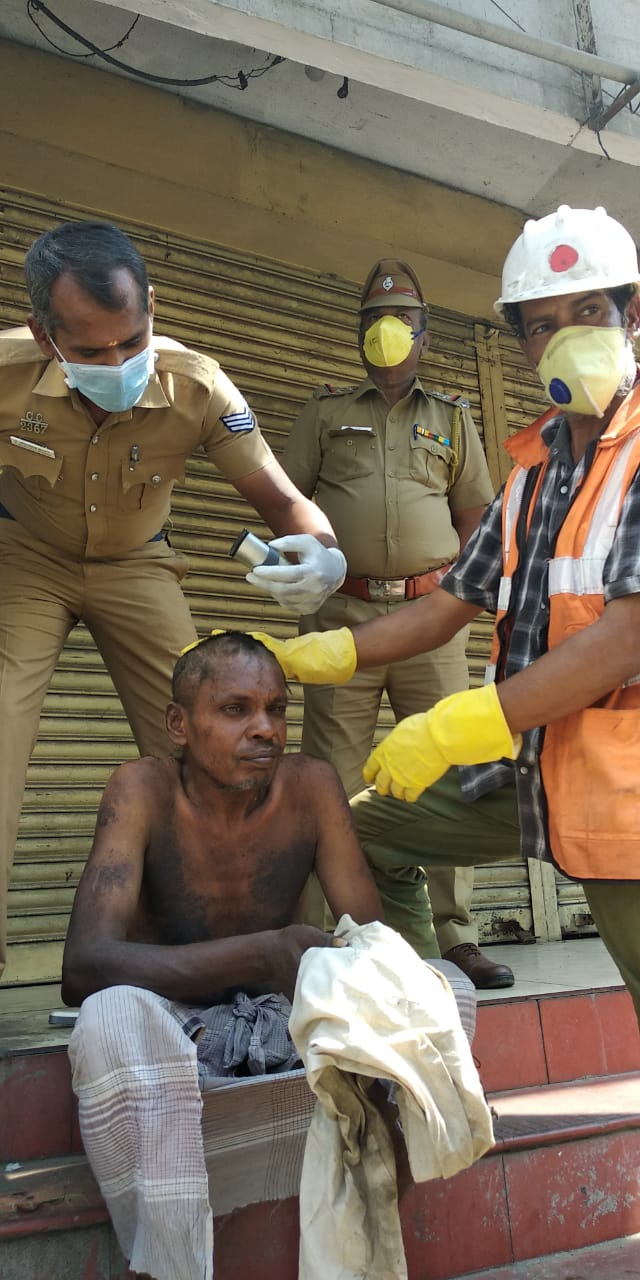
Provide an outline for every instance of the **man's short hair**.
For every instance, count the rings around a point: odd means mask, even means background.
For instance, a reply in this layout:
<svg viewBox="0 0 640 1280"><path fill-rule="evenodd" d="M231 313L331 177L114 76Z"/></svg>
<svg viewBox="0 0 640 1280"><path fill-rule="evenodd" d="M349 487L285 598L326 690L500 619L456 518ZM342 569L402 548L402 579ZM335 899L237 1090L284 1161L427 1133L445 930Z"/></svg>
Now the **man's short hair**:
<svg viewBox="0 0 640 1280"><path fill-rule="evenodd" d="M631 301L638 293L636 284L627 284L606 290L607 295L611 298L623 319ZM525 335L521 317L520 304L515 302L503 304L503 317L517 338L524 339Z"/></svg>
<svg viewBox="0 0 640 1280"><path fill-rule="evenodd" d="M174 668L172 682L172 700L189 710L193 707L200 689L204 683L215 676L219 659L239 655L269 657L282 673L280 665L275 657L265 645L248 633L232 631L224 631L207 637L187 650L178 660Z"/></svg>
<svg viewBox="0 0 640 1280"><path fill-rule="evenodd" d="M113 278L117 270L126 269L131 273L138 287L141 312L147 314L149 310L149 284L145 262L131 240L119 228L108 222L67 222L45 232L35 240L26 254L24 268L27 287L36 321L48 335L53 335L59 320L51 306L51 290L61 275L70 275L78 286L105 309L116 312L123 309L125 302L121 291L114 287Z"/></svg>

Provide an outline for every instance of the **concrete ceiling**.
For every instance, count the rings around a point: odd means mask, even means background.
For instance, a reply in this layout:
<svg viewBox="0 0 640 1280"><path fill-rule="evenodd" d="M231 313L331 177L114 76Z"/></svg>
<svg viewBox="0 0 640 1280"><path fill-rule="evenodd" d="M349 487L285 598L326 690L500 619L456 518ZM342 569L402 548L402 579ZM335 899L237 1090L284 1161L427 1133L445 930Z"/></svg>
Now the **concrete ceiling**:
<svg viewBox="0 0 640 1280"><path fill-rule="evenodd" d="M52 9L70 26L104 50L111 46L113 56L151 75L190 79L216 74L230 78L228 82L196 87L167 87L168 92L356 154L538 216L564 202L581 207L603 202L610 212L621 219L640 243L640 208L637 165L607 158L603 151L588 152L518 131L349 78L346 97L341 74L310 70L291 58L255 76L279 49L261 50L219 39L142 16L123 45L117 47L136 14L92 0L49 0ZM0 9L0 37L34 46L59 58L81 58L82 64L124 75L87 51L71 36L60 32L41 11L35 14L40 31L29 17L26 0L3 0ZM236 77L241 70L248 79L247 87L240 91Z"/></svg>

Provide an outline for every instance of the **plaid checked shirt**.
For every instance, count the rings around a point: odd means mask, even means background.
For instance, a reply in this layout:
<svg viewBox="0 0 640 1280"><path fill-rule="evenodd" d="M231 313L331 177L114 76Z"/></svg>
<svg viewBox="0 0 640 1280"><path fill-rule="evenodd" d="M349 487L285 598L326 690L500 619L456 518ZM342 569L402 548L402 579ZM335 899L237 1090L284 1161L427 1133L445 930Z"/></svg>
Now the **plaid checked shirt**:
<svg viewBox="0 0 640 1280"><path fill-rule="evenodd" d="M592 462L597 441L591 443L584 457L575 465L572 459L569 429L563 414L545 424L541 434L550 451L549 466L534 509L518 578L514 580L514 620L505 669L506 678L524 669L546 652L549 608L548 569L560 528ZM546 827L546 805L539 764L543 730L537 729L523 733L523 748L516 762L500 761L461 769L462 795L468 803L512 781L515 776L521 832L521 849L524 858L550 859ZM459 599L495 614L502 568L502 510L503 490L486 511L481 524L441 586ZM605 563L603 573L605 602L640 591L640 471L634 478L625 499L611 551Z"/></svg>

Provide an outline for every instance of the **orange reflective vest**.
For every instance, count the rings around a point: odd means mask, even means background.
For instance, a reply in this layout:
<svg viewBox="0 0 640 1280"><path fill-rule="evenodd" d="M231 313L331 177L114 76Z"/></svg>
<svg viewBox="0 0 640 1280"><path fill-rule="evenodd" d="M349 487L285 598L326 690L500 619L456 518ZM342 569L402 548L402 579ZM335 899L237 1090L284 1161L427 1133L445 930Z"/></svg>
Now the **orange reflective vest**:
<svg viewBox="0 0 640 1280"><path fill-rule="evenodd" d="M640 674L595 704L545 727L540 762L547 807L550 850L555 863L566 875L578 879L640 879ZM562 525L549 566L549 649L596 621L604 611L603 566L612 546L624 498L640 463L640 384L629 394L598 441L592 465ZM539 428L554 414L553 410L505 444L517 464L507 480L503 504L503 564L492 656L494 677L501 680L509 636L509 610L512 579L518 563L517 526L524 495L527 501L527 529L548 466L548 451Z"/></svg>

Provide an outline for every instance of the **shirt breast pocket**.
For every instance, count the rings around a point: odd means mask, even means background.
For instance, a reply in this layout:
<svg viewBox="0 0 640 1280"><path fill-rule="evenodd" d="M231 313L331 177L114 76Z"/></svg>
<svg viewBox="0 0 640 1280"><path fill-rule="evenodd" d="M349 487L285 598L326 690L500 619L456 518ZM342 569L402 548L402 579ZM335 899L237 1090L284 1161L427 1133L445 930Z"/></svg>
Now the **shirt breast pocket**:
<svg viewBox="0 0 640 1280"><path fill-rule="evenodd" d="M449 480L454 457L453 450L443 443L419 435L410 441L409 462L409 474L411 478L436 493L446 493L449 488Z"/></svg>
<svg viewBox="0 0 640 1280"><path fill-rule="evenodd" d="M181 455L171 455L133 462L129 459L121 462L121 478L119 500L120 505L127 510L145 509L163 505L174 484L183 482L185 478L185 458Z"/></svg>
<svg viewBox="0 0 640 1280"><path fill-rule="evenodd" d="M363 478L373 473L375 456L375 438L372 432L335 428L327 430L324 447L322 472L324 480L339 482Z"/></svg>

